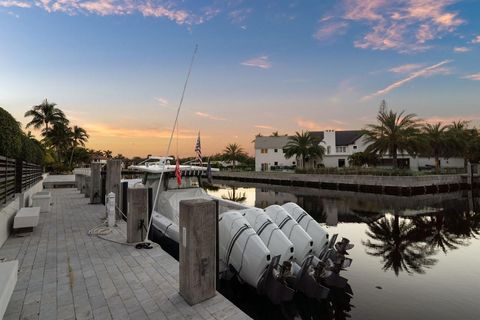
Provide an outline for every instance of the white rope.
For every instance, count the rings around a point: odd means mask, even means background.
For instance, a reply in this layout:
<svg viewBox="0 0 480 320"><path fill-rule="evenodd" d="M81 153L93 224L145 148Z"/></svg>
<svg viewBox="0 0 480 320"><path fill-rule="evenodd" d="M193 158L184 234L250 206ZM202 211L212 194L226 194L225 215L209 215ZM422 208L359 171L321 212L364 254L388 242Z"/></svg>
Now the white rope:
<svg viewBox="0 0 480 320"><path fill-rule="evenodd" d="M197 53L198 45L196 45L194 50L188 71L186 79L184 84L182 93L180 101L178 106L174 123L171 133L166 153L165 157L169 157L170 149L174 133L177 126L179 116L181 108L182 107L186 90L190 76L196 54ZM155 196L149 221L147 231L144 242L150 242L148 238L153 218L153 213L158 199L159 193L162 183L165 169L166 161L164 161L163 166Z"/></svg>

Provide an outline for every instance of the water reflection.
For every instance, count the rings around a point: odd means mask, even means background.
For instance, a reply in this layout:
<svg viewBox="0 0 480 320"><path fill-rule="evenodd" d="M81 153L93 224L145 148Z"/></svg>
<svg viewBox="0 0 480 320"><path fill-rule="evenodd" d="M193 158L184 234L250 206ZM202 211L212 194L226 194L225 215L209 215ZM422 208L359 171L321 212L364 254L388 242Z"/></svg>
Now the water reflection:
<svg viewBox="0 0 480 320"><path fill-rule="evenodd" d="M417 239L418 232L411 220L407 218L402 218L398 215L392 216L386 216L379 220L369 224L366 233L371 239L361 242L367 249L367 254L377 257L382 257L383 271L392 270L397 276L402 271L409 273L424 273L426 268L430 268L438 261L430 256L434 255L434 250L428 250L427 245L424 241Z"/></svg>
<svg viewBox="0 0 480 320"><path fill-rule="evenodd" d="M239 283L235 278L229 281L221 280L219 290L226 298L232 301L245 312L256 319L287 319L289 320L300 319L345 320L351 318L351 312L354 307L351 303L353 296L353 292L349 285L343 289L335 288L331 288L328 298L321 302L315 299L311 299L300 293L296 293L293 300L279 305L273 305L265 296L258 296L253 288L247 285Z"/></svg>
<svg viewBox="0 0 480 320"><path fill-rule="evenodd" d="M228 182L228 187L220 186L224 196L235 187L235 197L245 192L245 203L263 208L273 204L281 204L292 201L303 207L319 222L330 228L330 233L337 232L358 244L352 252L354 263L346 275L355 292L355 299L350 289L342 292L332 292L328 300L322 303L297 295L292 302L280 306L274 306L246 289L234 288L232 300L255 319L344 319L349 318L368 319L414 319L449 319L453 317L464 319L478 319L479 315L474 300L480 290L480 272L477 267L479 261L477 253L480 248L480 205L479 190L407 197L277 186L232 182ZM415 299L408 299L412 291L420 293Z"/></svg>

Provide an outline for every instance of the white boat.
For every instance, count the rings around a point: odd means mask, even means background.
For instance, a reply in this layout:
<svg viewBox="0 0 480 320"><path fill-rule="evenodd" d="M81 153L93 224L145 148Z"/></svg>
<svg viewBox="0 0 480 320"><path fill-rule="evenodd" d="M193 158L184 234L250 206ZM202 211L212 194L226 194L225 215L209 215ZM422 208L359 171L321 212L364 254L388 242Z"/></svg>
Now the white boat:
<svg viewBox="0 0 480 320"><path fill-rule="evenodd" d="M334 262L320 263L320 253L325 260L339 257L332 252L332 247L327 255L326 232L322 233L318 230L323 230L310 216L298 219L300 215L307 214L301 208L290 205L285 208L273 205L265 210L250 207L231 201L214 197L208 194L201 188L202 176L206 174L207 168L193 165L180 165L182 177L180 186L175 177L175 165L170 164L172 158L158 157L150 157L146 162L128 167L145 173L142 183L156 192L160 182L161 184L153 212L149 237L156 242L161 241L173 254L178 256L179 231L179 201L190 199L204 199L218 201L219 227L219 273L226 278L235 276L267 295L275 302L279 302L291 299L295 290L309 291L306 295L323 299L328 290L320 284L318 267L322 268L333 266ZM305 232L301 223L304 219L309 222ZM318 228L312 228L315 223ZM313 251L317 257L312 256Z"/></svg>

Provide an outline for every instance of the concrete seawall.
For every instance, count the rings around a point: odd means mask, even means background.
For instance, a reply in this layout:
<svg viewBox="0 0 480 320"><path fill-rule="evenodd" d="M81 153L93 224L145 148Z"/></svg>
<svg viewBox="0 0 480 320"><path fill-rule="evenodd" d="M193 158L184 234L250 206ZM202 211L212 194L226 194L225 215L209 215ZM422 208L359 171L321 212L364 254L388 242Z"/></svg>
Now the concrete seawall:
<svg viewBox="0 0 480 320"><path fill-rule="evenodd" d="M215 172L213 178L223 180L231 180L292 186L360 192L389 194L396 195L407 195L426 194L455 191L468 188L467 179L466 175L461 175L457 174L447 175L409 176L385 176L363 175L343 175L321 174L306 174L263 172ZM476 179L478 185L478 175Z"/></svg>

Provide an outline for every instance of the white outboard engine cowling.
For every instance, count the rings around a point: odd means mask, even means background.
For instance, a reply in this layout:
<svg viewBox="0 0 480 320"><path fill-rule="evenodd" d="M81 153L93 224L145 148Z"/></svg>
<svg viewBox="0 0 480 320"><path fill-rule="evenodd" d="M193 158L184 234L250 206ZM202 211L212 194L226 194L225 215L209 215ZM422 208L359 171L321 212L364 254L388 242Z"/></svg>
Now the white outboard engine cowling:
<svg viewBox="0 0 480 320"><path fill-rule="evenodd" d="M273 257L279 255L281 256L279 262L281 264L285 261L292 260L294 255L294 245L264 211L258 208L251 208L238 211L243 215L253 228L257 234L270 251Z"/></svg>
<svg viewBox="0 0 480 320"><path fill-rule="evenodd" d="M237 211L229 211L222 214L219 220L219 249L220 271L227 271L231 265L236 271L241 279L256 288L258 283L265 271L268 267L271 259L271 255L269 250L245 218Z"/></svg>
<svg viewBox="0 0 480 320"><path fill-rule="evenodd" d="M294 257L300 265L306 257L312 252L313 246L313 240L299 224L292 217L285 209L278 205L273 205L266 208L265 212L290 240L294 246Z"/></svg>
<svg viewBox="0 0 480 320"><path fill-rule="evenodd" d="M313 253L318 257L322 252L328 242L328 235L327 231L318 224L305 210L295 203L291 202L282 205L282 206L312 238L314 242L313 249Z"/></svg>

